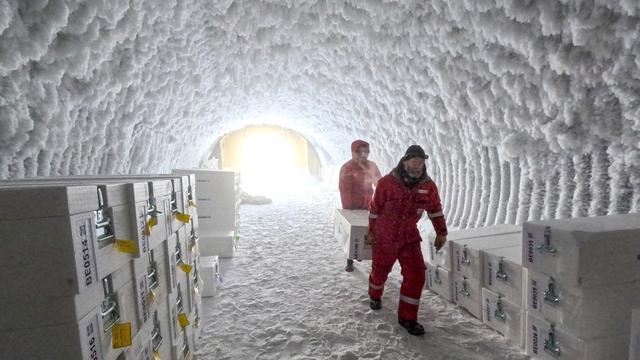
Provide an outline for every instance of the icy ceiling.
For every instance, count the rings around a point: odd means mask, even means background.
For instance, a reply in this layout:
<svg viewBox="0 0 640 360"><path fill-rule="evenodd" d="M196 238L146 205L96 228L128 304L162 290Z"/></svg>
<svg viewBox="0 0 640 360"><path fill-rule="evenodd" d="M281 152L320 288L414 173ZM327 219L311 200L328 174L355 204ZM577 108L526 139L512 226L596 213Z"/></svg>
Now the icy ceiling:
<svg viewBox="0 0 640 360"><path fill-rule="evenodd" d="M389 171L410 142L422 144L431 155L428 166L441 189L450 223L462 227L534 219L640 211L640 7L637 0L545 1L506 0L402 1L112 0L91 1L35 0L0 0L0 179L50 174L153 172L197 164L221 135L249 124L266 122L294 129L309 139L325 156L326 163L341 164L348 156L349 143L356 137L372 142L372 158Z"/></svg>

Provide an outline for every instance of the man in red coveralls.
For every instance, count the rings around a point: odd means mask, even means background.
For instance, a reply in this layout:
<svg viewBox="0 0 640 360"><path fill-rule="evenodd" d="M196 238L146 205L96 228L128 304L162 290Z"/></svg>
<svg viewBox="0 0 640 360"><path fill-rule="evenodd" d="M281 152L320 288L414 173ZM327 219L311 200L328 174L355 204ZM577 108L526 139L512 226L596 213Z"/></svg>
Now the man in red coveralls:
<svg viewBox="0 0 640 360"><path fill-rule="evenodd" d="M355 140L351 145L352 159L343 164L340 170L339 187L342 205L343 209L360 209L367 210L373 194L374 187L381 175L377 165L373 162L368 160L369 150L369 144L362 140ZM353 271L353 259L347 259L347 265L345 269L348 272Z"/></svg>
<svg viewBox="0 0 640 360"><path fill-rule="evenodd" d="M370 309L377 310L381 308L381 298L387 277L397 259L400 263L403 280L401 285L398 312L398 322L413 335L424 335L424 328L417 320L418 307L425 279L425 267L420 244L421 238L416 224L426 210L437 234L434 246L439 250L446 241L447 229L436 184L432 180L426 173L425 161L428 157L420 146L411 144L395 169L379 180L370 206L369 225L369 238L373 246L372 268L369 278Z"/></svg>

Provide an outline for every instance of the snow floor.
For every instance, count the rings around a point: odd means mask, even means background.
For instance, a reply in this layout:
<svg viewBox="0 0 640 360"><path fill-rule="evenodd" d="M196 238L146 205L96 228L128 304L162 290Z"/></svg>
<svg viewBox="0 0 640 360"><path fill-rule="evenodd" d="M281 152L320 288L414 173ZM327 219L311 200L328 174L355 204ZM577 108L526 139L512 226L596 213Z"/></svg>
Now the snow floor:
<svg viewBox="0 0 640 360"><path fill-rule="evenodd" d="M333 235L333 214L340 201L337 193L318 189L299 196L283 196L266 205L242 205L236 257L221 260L223 283L215 297L203 299L204 330L194 359L432 359L528 359L518 348L506 342L504 338L461 309L426 290L422 294L419 320L427 329L424 337L411 336L397 324L396 312L401 278L397 262L387 282L381 311L369 310L367 290L370 261L356 262L356 270L350 274L344 271L345 257Z"/></svg>

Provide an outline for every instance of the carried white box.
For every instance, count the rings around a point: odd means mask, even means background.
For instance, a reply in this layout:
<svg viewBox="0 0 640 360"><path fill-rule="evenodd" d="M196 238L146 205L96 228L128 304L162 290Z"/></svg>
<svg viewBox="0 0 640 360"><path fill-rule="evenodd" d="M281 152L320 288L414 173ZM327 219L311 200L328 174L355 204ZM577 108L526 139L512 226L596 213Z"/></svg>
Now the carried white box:
<svg viewBox="0 0 640 360"><path fill-rule="evenodd" d="M348 259L363 260L372 260L372 249L371 245L367 243L369 214L367 210L357 210L337 209L335 213L334 226L334 234L338 242L346 254Z"/></svg>
<svg viewBox="0 0 640 360"><path fill-rule="evenodd" d="M629 334L619 335L587 340L579 339L569 331L543 318L539 317L527 311L526 351L533 359L554 360L560 359L575 360L602 360L627 359L629 355Z"/></svg>
<svg viewBox="0 0 640 360"><path fill-rule="evenodd" d="M640 303L640 282L611 284L612 285L593 288L573 288L557 281L552 277L531 270L527 270L527 286L528 310L534 315L546 318L562 326L578 338L587 339L624 334L629 332L631 324L631 310Z"/></svg>
<svg viewBox="0 0 640 360"><path fill-rule="evenodd" d="M629 360L640 360L640 308L632 309L632 318L631 322L632 322L631 328L630 339Z"/></svg>
<svg viewBox="0 0 640 360"><path fill-rule="evenodd" d="M483 287L482 292L483 315L482 318L483 322L506 337L514 344L524 349L525 347L525 338L524 333L526 320L525 313L520 305L514 303L497 293Z"/></svg>
<svg viewBox="0 0 640 360"><path fill-rule="evenodd" d="M465 276L474 278L481 282L483 278L483 266L481 250L495 249L509 247L517 246L521 244L521 237L519 233L512 233L508 234L504 234L481 237L482 238L472 238L464 240L452 240L453 269L454 273L459 273Z"/></svg>
<svg viewBox="0 0 640 360"><path fill-rule="evenodd" d="M523 273L527 270L521 266L521 262L522 246L483 250L483 286L493 291L501 294L505 297L519 306L527 305L523 303L523 293L526 288L526 278Z"/></svg>
<svg viewBox="0 0 640 360"><path fill-rule="evenodd" d="M578 218L530 222L523 224L523 265L531 270L553 276L558 282L562 282L574 287L595 287L607 284L636 281L640 280L640 219L640 214L628 214L597 217Z"/></svg>
<svg viewBox="0 0 640 360"><path fill-rule="evenodd" d="M233 231L224 231L226 232L211 233L207 236L199 237L198 245L201 256L213 256L217 255L222 258L230 258L234 256L235 248L235 236Z"/></svg>
<svg viewBox="0 0 640 360"><path fill-rule="evenodd" d="M475 317L482 320L482 287L480 281L474 278L469 278L463 275L453 273L453 299L456 304L465 309Z"/></svg>
<svg viewBox="0 0 640 360"><path fill-rule="evenodd" d="M474 238L479 238L489 236L501 235L506 234L521 233L522 229L520 226L509 224L502 224L498 225L495 225L483 227L463 229L461 230L450 231L446 238L449 240L462 240Z"/></svg>
<svg viewBox="0 0 640 360"><path fill-rule="evenodd" d="M434 292L438 294L447 300L451 302L453 301L453 288L452 284L453 280L452 275L450 271L438 265L434 265L426 261L426 276L425 287Z"/></svg>

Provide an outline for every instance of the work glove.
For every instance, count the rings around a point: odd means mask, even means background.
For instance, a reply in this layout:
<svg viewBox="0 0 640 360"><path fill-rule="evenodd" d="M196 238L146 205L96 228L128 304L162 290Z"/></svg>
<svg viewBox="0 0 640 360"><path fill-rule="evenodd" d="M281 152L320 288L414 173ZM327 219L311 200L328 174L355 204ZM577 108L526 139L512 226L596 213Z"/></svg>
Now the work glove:
<svg viewBox="0 0 640 360"><path fill-rule="evenodd" d="M374 232L369 231L367 235L365 237L365 243L369 244L372 248L374 247L375 243L375 237L373 233Z"/></svg>
<svg viewBox="0 0 640 360"><path fill-rule="evenodd" d="M437 251L438 251L443 247L447 240L446 237L446 235L437 235L434 242L434 245Z"/></svg>

